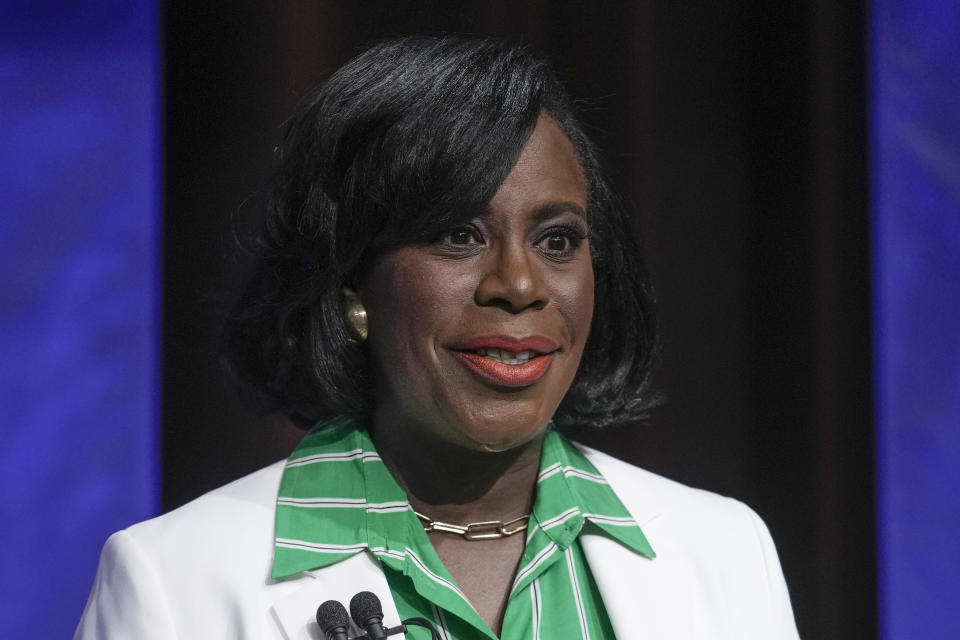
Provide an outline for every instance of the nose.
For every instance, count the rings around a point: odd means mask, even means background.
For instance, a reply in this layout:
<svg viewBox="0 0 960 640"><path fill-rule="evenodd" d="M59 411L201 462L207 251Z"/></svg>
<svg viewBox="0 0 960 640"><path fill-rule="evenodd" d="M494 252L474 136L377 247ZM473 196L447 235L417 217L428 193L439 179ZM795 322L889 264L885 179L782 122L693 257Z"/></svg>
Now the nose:
<svg viewBox="0 0 960 640"><path fill-rule="evenodd" d="M549 293L535 256L525 247L518 244L513 246L503 245L497 251L491 252L489 262L475 292L475 300L479 306L495 306L511 313L519 313L527 309L543 310L549 299Z"/></svg>

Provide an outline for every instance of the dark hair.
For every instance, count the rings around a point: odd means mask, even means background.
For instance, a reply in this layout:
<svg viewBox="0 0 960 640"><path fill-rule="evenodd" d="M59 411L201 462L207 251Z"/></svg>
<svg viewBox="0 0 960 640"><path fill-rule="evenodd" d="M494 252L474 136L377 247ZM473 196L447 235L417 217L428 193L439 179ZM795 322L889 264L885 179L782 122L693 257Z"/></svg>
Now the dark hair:
<svg viewBox="0 0 960 640"><path fill-rule="evenodd" d="M225 324L226 361L236 376L274 408L310 421L337 414L368 414L373 386L364 347L351 340L343 319L343 286L363 280L363 269L385 251L410 243L427 241L480 215L514 165L542 112L559 122L576 149L589 185L589 210L596 299L592 327L580 368L553 420L560 426L601 426L636 419L646 408L655 331L652 294L642 259L636 224L623 210L601 174L595 149L574 117L570 101L547 62L524 47L494 39L453 36L410 36L379 42L344 65L302 103L288 123L278 148L264 227L258 243L259 263Z"/></svg>

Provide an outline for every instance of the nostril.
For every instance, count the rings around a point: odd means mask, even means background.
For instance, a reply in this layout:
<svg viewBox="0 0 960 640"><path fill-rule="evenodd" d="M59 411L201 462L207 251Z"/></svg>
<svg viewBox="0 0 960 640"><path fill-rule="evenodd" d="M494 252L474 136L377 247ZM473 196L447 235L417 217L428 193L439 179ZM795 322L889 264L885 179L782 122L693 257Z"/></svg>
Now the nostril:
<svg viewBox="0 0 960 640"><path fill-rule="evenodd" d="M481 306L498 308L509 313L514 314L529 310L533 310L537 311L542 310L546 307L546 301L540 300L534 300L528 303L520 304L515 300L504 298L495 298L476 302Z"/></svg>
<svg viewBox="0 0 960 640"><path fill-rule="evenodd" d="M502 268L487 274L479 283L475 297L477 304L481 306L491 306L499 308L511 313L518 313L528 309L540 310L546 307L548 298L545 287L539 279L532 277L527 268ZM529 266L524 262L525 267Z"/></svg>

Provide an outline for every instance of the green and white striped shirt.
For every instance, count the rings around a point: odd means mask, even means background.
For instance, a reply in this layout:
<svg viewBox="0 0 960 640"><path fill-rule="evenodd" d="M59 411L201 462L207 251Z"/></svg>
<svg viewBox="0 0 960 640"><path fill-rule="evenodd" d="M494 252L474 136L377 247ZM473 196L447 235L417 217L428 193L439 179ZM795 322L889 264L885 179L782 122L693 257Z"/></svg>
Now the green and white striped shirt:
<svg viewBox="0 0 960 640"><path fill-rule="evenodd" d="M277 502L276 539L272 578L279 579L304 571L328 566L367 549L381 562L401 619L418 616L433 620L445 640L470 640L497 637L470 604L443 565L401 489L377 453L364 426L348 418L339 418L313 428L286 462ZM528 528L526 544L505 611L502 639L549 640L580 637L603 640L615 637L577 536L588 526L640 554L651 557L655 554L637 524L594 466L562 436L551 430L545 438L535 502ZM413 640L429 640L428 631L414 627L406 635Z"/></svg>

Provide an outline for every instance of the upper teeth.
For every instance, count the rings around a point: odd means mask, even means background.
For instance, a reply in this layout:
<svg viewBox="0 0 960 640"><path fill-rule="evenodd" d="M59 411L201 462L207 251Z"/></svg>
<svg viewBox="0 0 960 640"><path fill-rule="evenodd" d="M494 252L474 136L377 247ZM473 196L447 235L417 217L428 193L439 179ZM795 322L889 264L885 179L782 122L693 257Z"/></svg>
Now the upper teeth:
<svg viewBox="0 0 960 640"><path fill-rule="evenodd" d="M525 364L538 355L535 351L528 350L519 352L513 352L505 350L492 348L485 348L475 350L480 355L505 364L516 365Z"/></svg>

